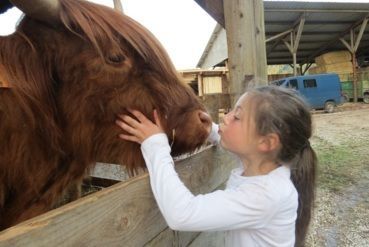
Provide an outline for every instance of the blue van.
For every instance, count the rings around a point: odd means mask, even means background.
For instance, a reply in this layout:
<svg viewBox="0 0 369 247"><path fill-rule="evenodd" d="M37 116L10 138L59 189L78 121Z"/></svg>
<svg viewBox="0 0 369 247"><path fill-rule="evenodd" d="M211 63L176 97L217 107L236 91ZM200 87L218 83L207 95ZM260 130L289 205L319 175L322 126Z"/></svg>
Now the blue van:
<svg viewBox="0 0 369 247"><path fill-rule="evenodd" d="M292 88L299 92L309 105L313 109L324 109L324 111L330 113L334 111L336 105L341 104L342 93L340 80L337 74L332 73L330 74L322 74L308 75L292 77L284 78L276 81L272 81L271 84L284 87Z"/></svg>

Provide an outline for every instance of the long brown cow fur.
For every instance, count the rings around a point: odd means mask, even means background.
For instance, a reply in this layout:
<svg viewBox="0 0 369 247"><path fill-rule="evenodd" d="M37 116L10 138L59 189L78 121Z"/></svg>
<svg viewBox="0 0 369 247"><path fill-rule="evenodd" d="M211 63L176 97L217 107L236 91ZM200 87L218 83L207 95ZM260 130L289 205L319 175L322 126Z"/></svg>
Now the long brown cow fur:
<svg viewBox="0 0 369 247"><path fill-rule="evenodd" d="M210 121L199 118L199 110L205 110L191 89L182 82L167 55L156 39L143 27L130 18L108 8L85 1L69 0L61 0L60 22L54 25L35 20L26 16L19 24L14 34L0 38L0 69L1 77L8 82L11 88L0 88L0 230L8 227L49 210L57 203L70 185L81 182L86 174L98 161L125 165L132 174L145 166L138 144L120 140L117 136L120 131L114 123L117 114L126 113L128 108L138 109L151 119L153 109L157 109L164 124L164 127L172 143L172 130L175 129L175 138L172 150L172 156L195 150L205 142Z"/></svg>

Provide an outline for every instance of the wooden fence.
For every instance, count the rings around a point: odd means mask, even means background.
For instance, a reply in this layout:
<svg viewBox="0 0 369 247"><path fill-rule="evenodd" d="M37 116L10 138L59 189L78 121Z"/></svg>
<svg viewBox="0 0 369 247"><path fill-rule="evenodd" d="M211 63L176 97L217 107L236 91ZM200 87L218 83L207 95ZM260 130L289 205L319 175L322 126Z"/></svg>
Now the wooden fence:
<svg viewBox="0 0 369 247"><path fill-rule="evenodd" d="M116 184L56 209L0 232L0 247L7 246L89 246L197 246L222 246L223 233L178 232L170 230L166 224L156 204L151 191L148 174L146 173ZM190 157L176 162L176 168L183 182L196 194L209 192L221 187L229 176L229 171L236 166L236 161L232 155L217 147L211 146Z"/></svg>

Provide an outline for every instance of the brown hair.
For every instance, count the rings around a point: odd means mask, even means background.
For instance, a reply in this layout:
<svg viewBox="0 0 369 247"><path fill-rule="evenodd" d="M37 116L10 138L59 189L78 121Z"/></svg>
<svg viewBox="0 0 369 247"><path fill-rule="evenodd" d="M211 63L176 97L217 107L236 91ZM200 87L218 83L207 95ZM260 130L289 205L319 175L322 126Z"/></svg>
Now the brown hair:
<svg viewBox="0 0 369 247"><path fill-rule="evenodd" d="M310 220L315 196L315 183L317 160L316 155L310 144L309 139L312 134L312 121L309 109L301 98L292 90L274 86L266 86L251 90L250 93L253 101L253 105L258 107L254 114L255 116L256 131L261 135L265 135L269 133L274 133L278 134L282 147L277 156L278 162L291 164L291 178L298 192L298 207L296 225L296 242L295 246L303 246Z"/></svg>

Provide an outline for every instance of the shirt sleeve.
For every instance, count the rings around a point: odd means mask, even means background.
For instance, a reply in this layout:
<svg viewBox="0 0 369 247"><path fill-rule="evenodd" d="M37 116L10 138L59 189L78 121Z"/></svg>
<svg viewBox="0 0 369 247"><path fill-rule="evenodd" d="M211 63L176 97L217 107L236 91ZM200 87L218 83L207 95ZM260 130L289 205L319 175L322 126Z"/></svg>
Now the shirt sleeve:
<svg viewBox="0 0 369 247"><path fill-rule="evenodd" d="M174 168L174 163L170 153L170 147L168 144L168 140L165 134L156 134L145 140L142 144L141 148L150 176L150 181L152 190L160 210L170 228L174 230L189 231L203 231L228 230L244 228L255 229L264 227L273 212L273 204L262 186L252 184L235 190L220 190L207 194L194 196L186 187L179 178Z"/></svg>
<svg viewBox="0 0 369 247"><path fill-rule="evenodd" d="M215 145L219 144L220 140L220 135L218 134L219 126L218 124L217 126L217 124L213 122L212 124L212 128L208 138L207 140L212 144Z"/></svg>

